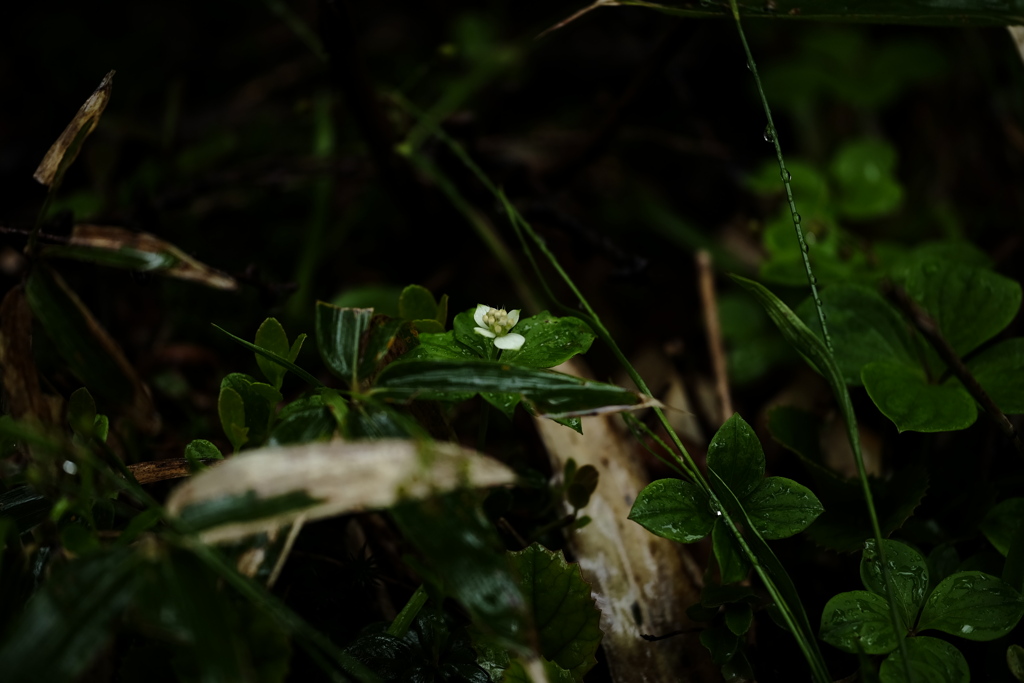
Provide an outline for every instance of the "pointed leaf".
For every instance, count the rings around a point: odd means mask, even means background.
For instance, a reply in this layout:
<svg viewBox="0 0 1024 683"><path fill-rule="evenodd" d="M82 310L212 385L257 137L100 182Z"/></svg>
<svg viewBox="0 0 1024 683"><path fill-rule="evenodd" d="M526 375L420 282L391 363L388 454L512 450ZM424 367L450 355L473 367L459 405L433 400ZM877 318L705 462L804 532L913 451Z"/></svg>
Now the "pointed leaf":
<svg viewBox="0 0 1024 683"><path fill-rule="evenodd" d="M737 497L743 499L761 483L765 470L764 454L759 440L750 427L737 413L730 417L716 433L708 447L707 465L717 473Z"/></svg>
<svg viewBox="0 0 1024 683"><path fill-rule="evenodd" d="M218 400L218 412L222 429L237 453L248 440L248 430L246 426L245 405L241 395L234 389L229 386L222 386Z"/></svg>
<svg viewBox="0 0 1024 683"><path fill-rule="evenodd" d="M258 355L288 369L313 387L324 387L323 383L318 380L308 372L293 363L307 335L302 334L296 339L289 353L287 358L270 351L262 347L255 345L228 332L214 323L213 326L239 344L251 350Z"/></svg>
<svg viewBox="0 0 1024 683"><path fill-rule="evenodd" d="M913 683L917 682L938 683L968 683L970 679L970 671L966 660L956 647L940 639L924 636L907 639L905 645L913 681L909 681L906 677L901 652L896 650L883 661L880 670L880 679L882 683Z"/></svg>
<svg viewBox="0 0 1024 683"><path fill-rule="evenodd" d="M374 309L340 308L319 300L316 310L316 333L317 345L323 360L331 372L354 388L358 384L357 371L359 359L361 338L369 326Z"/></svg>
<svg viewBox="0 0 1024 683"><path fill-rule="evenodd" d="M473 351L478 357L486 359L494 357L493 340L477 333L473 329L477 327L474 317L475 308L457 314L453 320L453 333L456 341Z"/></svg>
<svg viewBox="0 0 1024 683"><path fill-rule="evenodd" d="M247 442L256 445L262 444L265 440L277 405L283 398L280 392L269 384L258 382L252 377L241 373L232 373L224 377L221 384L222 389L229 388L235 391L242 400L243 408L244 424L246 428ZM238 413L232 412L230 417L237 422ZM234 411L238 409L233 402L230 409Z"/></svg>
<svg viewBox="0 0 1024 683"><path fill-rule="evenodd" d="M258 329L255 336L255 345L263 348L281 357L288 358L290 351L287 335L283 327L277 319L271 317L264 320ZM280 389L286 370L283 366L257 353L256 360L260 370L274 388Z"/></svg>
<svg viewBox="0 0 1024 683"><path fill-rule="evenodd" d="M535 543L522 551L508 553L509 564L520 578L520 587L533 612L533 619L538 631L540 651L545 658L572 672L575 679L579 680L597 663L595 656L602 634L599 626L600 612L595 605L590 586L583 580L578 564L568 564L560 552L555 553Z"/></svg>
<svg viewBox="0 0 1024 683"><path fill-rule="evenodd" d="M983 351L969 361L967 367L999 408L1006 414L1024 414L1024 338L1013 338L1001 342Z"/></svg>
<svg viewBox="0 0 1024 683"><path fill-rule="evenodd" d="M898 541L883 540L886 558L890 565L894 603L902 618L903 624L908 631L915 626L918 614L930 589L928 566L924 558L914 549ZM860 576L865 587L874 594L885 597L885 585L874 539L868 539L860 562Z"/></svg>
<svg viewBox="0 0 1024 683"><path fill-rule="evenodd" d="M935 629L971 640L984 641L996 639L1011 632L1024 613L1024 598L1010 586L996 577L977 571L969 571L955 574L946 578L938 585L927 599L918 624L918 630Z"/></svg>
<svg viewBox="0 0 1024 683"><path fill-rule="evenodd" d="M748 495L743 502L748 515L758 531L765 538L771 540L787 538L803 531L823 512L823 507L815 495L803 485L783 477L768 477Z"/></svg>
<svg viewBox="0 0 1024 683"><path fill-rule="evenodd" d="M500 360L504 362L533 367L549 368L561 364L573 356L587 351L596 337L585 322L575 317L554 317L547 310L537 315L523 319L515 326L514 331L527 339L519 350L507 350L502 353Z"/></svg>
<svg viewBox="0 0 1024 683"><path fill-rule="evenodd" d="M900 432L908 431L931 432L960 430L969 427L977 419L977 409L974 399L957 383L929 384L923 376L921 370L888 362L878 362L865 365L861 374L866 391L879 410L894 423Z"/></svg>
<svg viewBox="0 0 1024 683"><path fill-rule="evenodd" d="M419 345L402 356L402 360L426 360L430 359L443 360L479 360L480 356L468 347L455 340L454 330L443 333L425 333L418 335Z"/></svg>
<svg viewBox="0 0 1024 683"><path fill-rule="evenodd" d="M846 652L872 654L886 654L897 648L898 640L903 634L896 634L890 621L888 605L884 597L865 591L852 591L838 594L828 601L822 615L820 637L826 642Z"/></svg>
<svg viewBox="0 0 1024 683"><path fill-rule="evenodd" d="M208 528L202 536L210 542L235 539L293 522L301 515L315 519L351 512L388 507L403 499L417 499L462 487L489 487L515 482L515 473L499 462L470 450L443 443L419 443L407 440L382 440L370 442L330 442L254 450L204 471L178 486L168 498L167 509L173 516L186 517L192 508L224 501L237 509L244 503L250 507L270 501L283 501L290 495L295 502L305 495L306 505L281 508L250 516L246 521Z"/></svg>
<svg viewBox="0 0 1024 683"><path fill-rule="evenodd" d="M198 261L174 245L151 234L136 232L119 227L79 224L74 227L71 236L66 244L45 246L41 250L41 255L52 258L64 258L111 267L150 272L179 279L196 282L212 288L232 291L238 289L238 282L230 276Z"/></svg>
<svg viewBox="0 0 1024 683"><path fill-rule="evenodd" d="M725 620L727 628L737 636L741 636L750 630L753 620L753 611L750 603L735 603L726 605L725 610Z"/></svg>
<svg viewBox="0 0 1024 683"><path fill-rule="evenodd" d="M1024 498L1018 497L1004 500L989 510L979 528L998 551L1005 556L1009 554L1011 542L1018 530L1024 526Z"/></svg>
<svg viewBox="0 0 1024 683"><path fill-rule="evenodd" d="M717 518L712 531L712 544L715 557L719 565L721 583L730 584L742 581L747 578L750 568L749 563L743 555L742 550L732 533L722 519Z"/></svg>
<svg viewBox="0 0 1024 683"><path fill-rule="evenodd" d="M95 128L110 98L114 71L110 71L106 74L97 88L85 102L59 137L49 149L33 175L38 182L49 187L59 186L65 171L76 158L85 139Z"/></svg>
<svg viewBox="0 0 1024 683"><path fill-rule="evenodd" d="M708 494L694 484L676 479L661 479L651 483L641 491L633 505L628 518L658 536L683 543L691 543L702 539L710 533L715 523L716 517L710 506Z"/></svg>

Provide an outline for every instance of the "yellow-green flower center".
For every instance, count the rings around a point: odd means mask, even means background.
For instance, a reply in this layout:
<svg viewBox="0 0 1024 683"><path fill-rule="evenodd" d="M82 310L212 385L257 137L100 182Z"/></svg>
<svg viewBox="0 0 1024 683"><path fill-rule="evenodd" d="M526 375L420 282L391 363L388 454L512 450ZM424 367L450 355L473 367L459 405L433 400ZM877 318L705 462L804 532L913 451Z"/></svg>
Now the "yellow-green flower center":
<svg viewBox="0 0 1024 683"><path fill-rule="evenodd" d="M498 309L490 308L482 317L484 326L495 334L499 336L506 334L511 330L515 323L511 320L509 320L507 312L503 309Z"/></svg>

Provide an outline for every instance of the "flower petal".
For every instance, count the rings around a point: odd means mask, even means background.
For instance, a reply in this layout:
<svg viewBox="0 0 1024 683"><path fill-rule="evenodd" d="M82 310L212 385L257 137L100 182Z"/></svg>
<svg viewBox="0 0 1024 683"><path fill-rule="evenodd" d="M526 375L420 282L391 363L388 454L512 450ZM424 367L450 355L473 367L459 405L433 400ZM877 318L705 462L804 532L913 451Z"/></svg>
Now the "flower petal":
<svg viewBox="0 0 1024 683"><path fill-rule="evenodd" d="M518 322L520 317L520 308L512 311L508 312L507 317L508 322L511 324L510 329L515 326Z"/></svg>
<svg viewBox="0 0 1024 683"><path fill-rule="evenodd" d="M495 333L487 329L480 327L475 327L474 332L480 335L484 336L488 338L495 338Z"/></svg>
<svg viewBox="0 0 1024 683"><path fill-rule="evenodd" d="M474 313L474 320L477 325L481 327L485 327L483 316L491 309L487 305L479 304L476 309Z"/></svg>
<svg viewBox="0 0 1024 683"><path fill-rule="evenodd" d="M525 337L516 333L508 333L508 334L498 337L494 341L494 345L499 348L505 350L517 350L521 348L525 341Z"/></svg>

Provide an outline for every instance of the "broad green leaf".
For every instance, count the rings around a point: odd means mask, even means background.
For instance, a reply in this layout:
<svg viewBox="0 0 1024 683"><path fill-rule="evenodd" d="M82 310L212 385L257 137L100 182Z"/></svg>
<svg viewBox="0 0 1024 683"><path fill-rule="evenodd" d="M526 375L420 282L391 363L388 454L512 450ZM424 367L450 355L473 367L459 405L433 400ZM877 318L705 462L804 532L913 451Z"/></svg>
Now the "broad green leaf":
<svg viewBox="0 0 1024 683"><path fill-rule="evenodd" d="M402 360L426 360L430 359L443 360L479 360L480 356L468 347L456 340L454 330L439 334L425 333L418 335L419 344L402 356Z"/></svg>
<svg viewBox="0 0 1024 683"><path fill-rule="evenodd" d="M325 405L321 396L316 395L300 399L286 406L280 413L267 441L267 446L276 446L330 440L337 428L337 423L330 409Z"/></svg>
<svg viewBox="0 0 1024 683"><path fill-rule="evenodd" d="M521 396L518 394L481 393L481 397L511 420L514 415L515 408L521 401Z"/></svg>
<svg viewBox="0 0 1024 683"><path fill-rule="evenodd" d="M851 4L837 3L832 0L774 0L769 10L761 0L739 0L738 4L743 20L769 19L773 21L782 20L920 25L961 27L965 25L1002 26L1024 24L1024 8L1015 0L1009 2L979 3L974 0L944 0L938 3L927 0L863 0ZM732 19L728 4L695 4L681 0L665 0L658 2L647 0L618 0L618 5L636 5L682 17Z"/></svg>
<svg viewBox="0 0 1024 683"><path fill-rule="evenodd" d="M882 663L880 670L881 683L968 683L970 679L970 671L966 660L956 647L940 639L924 636L907 639L905 645L910 668L913 676L913 681L908 681L906 677L902 657L899 650L892 652Z"/></svg>
<svg viewBox="0 0 1024 683"><path fill-rule="evenodd" d="M404 288L399 298L399 317L404 320L436 319L438 312L438 305L432 293L427 289L419 285L410 285Z"/></svg>
<svg viewBox="0 0 1024 683"><path fill-rule="evenodd" d="M726 605L725 610L725 622L728 629L737 636L741 636L749 630L753 621L753 611L750 603L735 603Z"/></svg>
<svg viewBox="0 0 1024 683"><path fill-rule="evenodd" d="M903 194L902 187L894 174L896 163L896 153L892 146L880 140L864 139L845 143L836 153L830 165L830 172L840 187L836 209L840 215L859 220L879 217L893 212L899 208Z"/></svg>
<svg viewBox="0 0 1024 683"><path fill-rule="evenodd" d="M293 363L307 335L301 334L295 340L287 357L282 356L249 342L228 332L215 324L213 326L237 343L251 350L258 355L292 371L298 377L314 387L324 387L322 383L306 371Z"/></svg>
<svg viewBox="0 0 1024 683"><path fill-rule="evenodd" d="M232 388L222 386L218 400L218 412L222 428L232 445L235 452L239 451L248 440L248 430L245 418L245 404L240 394Z"/></svg>
<svg viewBox="0 0 1024 683"><path fill-rule="evenodd" d="M714 625L700 631L700 642L709 650L713 662L719 665L725 664L733 659L740 646L740 640L738 636L727 628L720 626Z"/></svg>
<svg viewBox="0 0 1024 683"><path fill-rule="evenodd" d="M186 447L184 453L185 458L193 468L201 467L204 460L223 460L223 456L218 447L208 440L197 439L190 442Z"/></svg>
<svg viewBox="0 0 1024 683"><path fill-rule="evenodd" d="M360 356L360 342L363 334L369 326L374 309L340 308L319 300L316 309L316 338L319 351L324 362L332 373L353 388L357 388L358 382L357 372Z"/></svg>
<svg viewBox="0 0 1024 683"><path fill-rule="evenodd" d="M480 358L493 359L496 354L496 350L491 339L474 332L476 325L474 318L475 308L457 314L453 320L453 331L455 340L471 350Z"/></svg>
<svg viewBox="0 0 1024 683"><path fill-rule="evenodd" d="M400 319L389 319L382 316L374 316L369 325L368 338L363 349L357 372L359 379L371 377L376 371L379 365L390 350L397 334L403 323Z"/></svg>
<svg viewBox="0 0 1024 683"><path fill-rule="evenodd" d="M501 550L501 544L496 532L479 508L478 499L466 492L443 495L421 502L403 503L391 508L391 515L406 538L419 550L427 565L420 573L458 601L471 617L476 627L485 632L527 646L536 635L530 625L529 606Z"/></svg>
<svg viewBox="0 0 1024 683"><path fill-rule="evenodd" d="M984 641L996 639L1010 632L1024 614L1024 600L1019 593L1000 579L978 571L969 571L955 574L941 581L928 598L923 609L917 630L935 629L971 640Z"/></svg>
<svg viewBox="0 0 1024 683"><path fill-rule="evenodd" d="M527 368L486 361L411 360L392 363L380 373L371 394L386 401L431 400L447 400L469 393L517 393L539 415L545 417L565 417L637 409L656 404L655 400L613 385L581 379L543 369Z"/></svg>
<svg viewBox="0 0 1024 683"><path fill-rule="evenodd" d="M1006 658L1008 667L1012 675L1019 681L1024 681L1024 647L1016 644L1012 644L1007 647Z"/></svg>
<svg viewBox="0 0 1024 683"><path fill-rule="evenodd" d="M45 246L41 250L42 255L51 258L63 258L93 263L104 266L143 271L151 271L158 274L199 283L213 288L232 291L238 289L238 283L234 278L200 262L172 244L151 234L131 231L120 227L81 224L74 227L67 244Z"/></svg>
<svg viewBox="0 0 1024 683"><path fill-rule="evenodd" d="M257 445L262 444L266 439L277 405L283 398L280 392L269 384L258 382L252 377L241 373L231 373L223 378L221 385L222 394L227 389L233 390L241 398L243 407L242 414L246 431L246 443ZM232 413L229 417L237 424L238 413ZM237 410L233 403L232 410ZM222 426L224 421L222 414Z"/></svg>
<svg viewBox="0 0 1024 683"><path fill-rule="evenodd" d="M993 401L1005 414L1024 414L1024 338L1013 338L1001 342L981 352L967 363L967 367Z"/></svg>
<svg viewBox="0 0 1024 683"><path fill-rule="evenodd" d="M886 654L897 648L898 640L903 634L896 634L890 621L888 605L884 597L865 591L851 591L838 594L829 600L824 609L821 622L820 637L826 642L844 651L856 654L861 651L867 654Z"/></svg>
<svg viewBox="0 0 1024 683"><path fill-rule="evenodd" d="M519 586L532 610L534 624L537 629L541 655L571 672L576 680L582 680L584 674L596 664L595 654L601 641L600 614L591 595L591 588L583 579L578 564L568 564L560 552L553 552L535 543L522 551L507 553L510 565L519 578Z"/></svg>
<svg viewBox="0 0 1024 683"><path fill-rule="evenodd" d="M83 141L95 128L111 96L112 82L115 72L111 71L106 74L97 88L83 104L65 129L49 149L33 174L34 179L53 190L60 186L64 173L79 154Z"/></svg>
<svg viewBox="0 0 1024 683"><path fill-rule="evenodd" d="M715 512L711 509L708 494L694 484L676 479L661 479L653 482L642 490L633 505L628 518L658 536L683 543L690 543L703 539L712 531L716 517Z"/></svg>
<svg viewBox="0 0 1024 683"><path fill-rule="evenodd" d="M893 593L893 601L903 620L903 624L908 631L914 627L920 610L930 589L929 573L926 561L916 550L900 542L889 540L883 540L887 561L889 562ZM860 562L860 576L865 587L873 593L882 597L886 596L885 585L874 539L868 539Z"/></svg>
<svg viewBox="0 0 1024 683"><path fill-rule="evenodd" d="M414 500L464 487L487 487L513 483L516 474L500 462L454 444L391 440L315 443L253 450L197 474L174 489L165 504L169 513L182 519L203 517L203 538L209 542L231 540L266 531L304 516L311 520L352 512L389 507L404 499Z"/></svg>
<svg viewBox="0 0 1024 683"><path fill-rule="evenodd" d="M980 525L980 529L996 549L1005 557L1010 551L1010 544L1018 529L1024 526L1024 498L1018 497L1004 500L991 508Z"/></svg>
<svg viewBox="0 0 1024 683"><path fill-rule="evenodd" d="M519 350L507 350L502 352L500 361L524 366L548 368L561 364L573 356L587 351L596 337L585 322L575 317L554 317L546 310L537 315L522 319L513 330L527 339Z"/></svg>
<svg viewBox="0 0 1024 683"><path fill-rule="evenodd" d="M23 613L8 633L9 637L0 649L0 670L7 681L34 681L55 683L76 680L106 647L113 633L117 620L129 606L139 589L149 577L141 554L133 548L120 548L111 551L83 558L59 568L27 605Z"/></svg>
<svg viewBox="0 0 1024 683"><path fill-rule="evenodd" d="M32 313L72 371L92 393L128 410L129 414L143 431L155 431L160 425L151 399L141 380L118 346L58 273L39 263L34 266L24 288Z"/></svg>
<svg viewBox="0 0 1024 683"><path fill-rule="evenodd" d="M87 389L83 387L74 391L69 398L68 409L68 421L73 431L80 437L84 439L90 439L93 434L96 423L97 411L95 401Z"/></svg>
<svg viewBox="0 0 1024 683"><path fill-rule="evenodd" d="M354 439L368 439L405 438L422 434L423 430L419 427L418 423L389 406L373 401L363 401L353 405L346 413L341 427L344 437Z"/></svg>
<svg viewBox="0 0 1024 683"><path fill-rule="evenodd" d="M735 495L742 500L762 482L765 470L764 454L759 440L751 428L737 413L728 419L717 432L708 446L707 460L709 469L713 469L726 483Z"/></svg>
<svg viewBox="0 0 1024 683"><path fill-rule="evenodd" d="M746 512L760 534L766 539L772 540L790 537L806 529L823 512L823 507L815 495L803 485L783 477L767 477L743 501Z"/></svg>
<svg viewBox="0 0 1024 683"><path fill-rule="evenodd" d="M712 546L720 571L720 579L723 584L729 584L742 581L747 578L750 568L749 563L743 555L740 547L732 533L722 519L719 518L715 520L712 532Z"/></svg>
<svg viewBox="0 0 1024 683"><path fill-rule="evenodd" d="M919 369L884 361L866 364L861 373L862 380L869 396L882 413L894 423L900 432L908 431L933 432L965 429L974 423L977 417L977 409L974 399L957 383L929 384Z"/></svg>
<svg viewBox="0 0 1024 683"><path fill-rule="evenodd" d="M915 261L899 269L893 274L910 296L922 306L937 323L941 332L957 354L962 357L1004 329L1014 318L1021 305L1022 291L1019 283L988 270L947 261Z"/></svg>
<svg viewBox="0 0 1024 683"><path fill-rule="evenodd" d="M912 352L906 324L898 312L875 290L861 285L840 283L822 289L820 296L833 343L835 361L848 385L861 385L861 371L867 363L885 361L917 367L918 363ZM821 337L820 326L813 300L808 298L797 310L807 327Z"/></svg>
<svg viewBox="0 0 1024 683"><path fill-rule="evenodd" d="M290 350L287 336L283 327L275 318L270 317L265 320L258 329L255 336L255 345L265 349L283 358L288 358ZM274 388L280 389L286 372L286 368L266 357L256 353L256 360L260 370Z"/></svg>

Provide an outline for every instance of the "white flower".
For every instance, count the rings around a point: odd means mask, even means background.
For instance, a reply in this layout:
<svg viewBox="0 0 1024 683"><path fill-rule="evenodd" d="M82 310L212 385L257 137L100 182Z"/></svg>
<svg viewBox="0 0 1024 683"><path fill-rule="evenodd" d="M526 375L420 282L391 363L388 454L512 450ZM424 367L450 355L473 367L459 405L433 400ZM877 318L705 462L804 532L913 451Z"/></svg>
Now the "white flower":
<svg viewBox="0 0 1024 683"><path fill-rule="evenodd" d="M473 329L475 333L493 339L495 347L505 350L517 350L521 348L526 339L520 334L509 332L519 321L520 309L507 312L503 309L495 309L482 304L477 306L474 315L474 320L478 326Z"/></svg>

